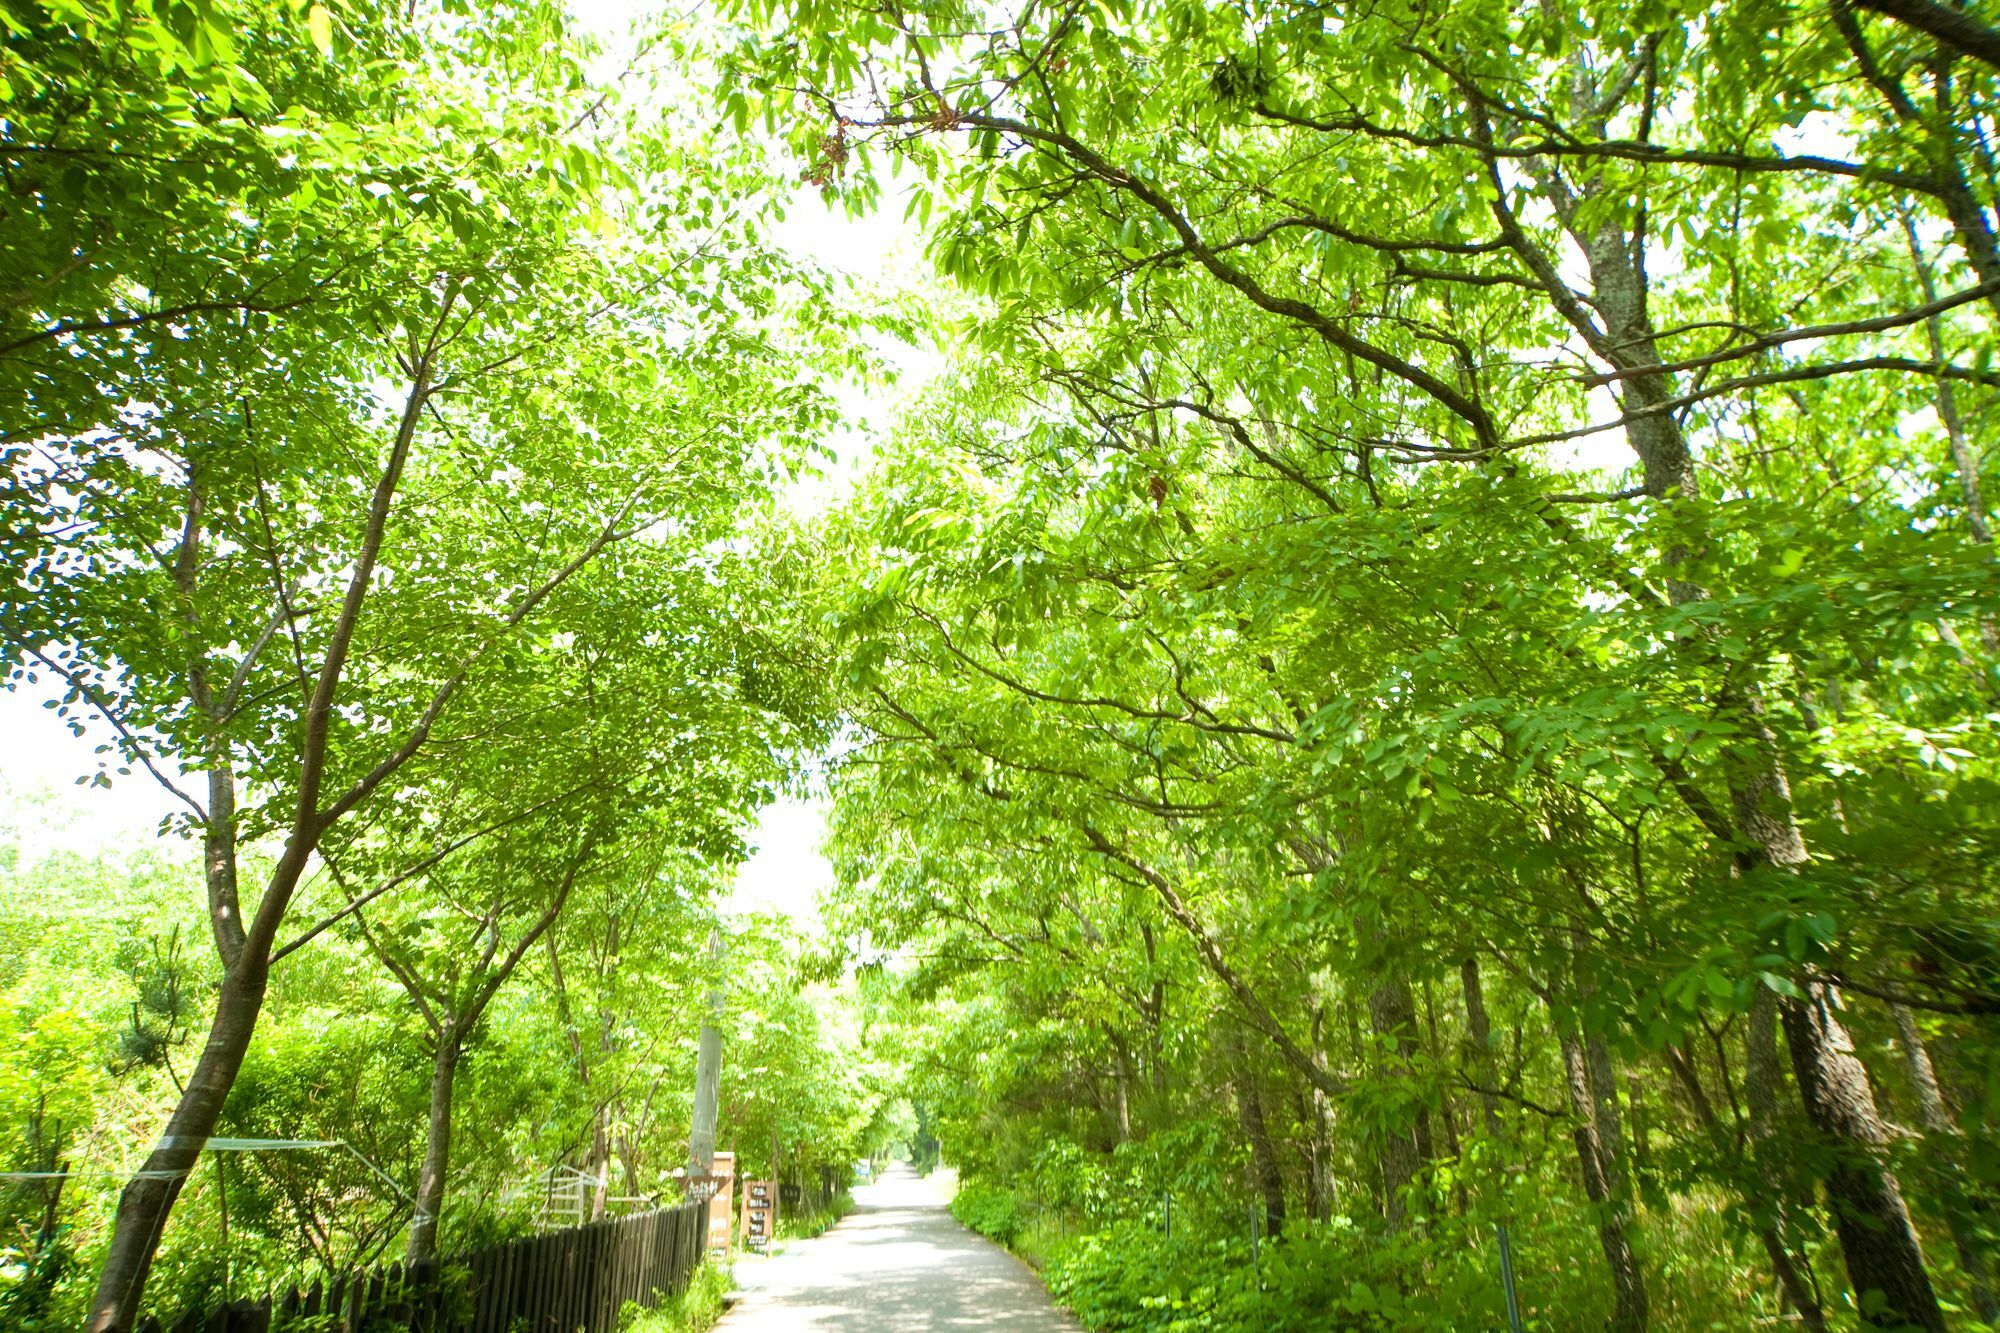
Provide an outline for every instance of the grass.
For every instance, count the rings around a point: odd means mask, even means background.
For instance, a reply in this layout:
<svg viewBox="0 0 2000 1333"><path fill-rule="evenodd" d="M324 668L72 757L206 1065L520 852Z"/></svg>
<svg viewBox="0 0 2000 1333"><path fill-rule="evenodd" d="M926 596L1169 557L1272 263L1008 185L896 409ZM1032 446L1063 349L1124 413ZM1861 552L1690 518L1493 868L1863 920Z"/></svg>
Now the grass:
<svg viewBox="0 0 2000 1333"><path fill-rule="evenodd" d="M619 1333L707 1333L719 1320L724 1310L724 1297L733 1287L733 1277L728 1266L706 1262L696 1270L693 1280L685 1291L649 1310L629 1302L620 1316Z"/></svg>
<svg viewBox="0 0 2000 1333"><path fill-rule="evenodd" d="M827 1230L853 1209L854 1202L850 1193L843 1191L824 1209L806 1216L794 1214L781 1214L778 1230L778 1240L783 1241L814 1238Z"/></svg>

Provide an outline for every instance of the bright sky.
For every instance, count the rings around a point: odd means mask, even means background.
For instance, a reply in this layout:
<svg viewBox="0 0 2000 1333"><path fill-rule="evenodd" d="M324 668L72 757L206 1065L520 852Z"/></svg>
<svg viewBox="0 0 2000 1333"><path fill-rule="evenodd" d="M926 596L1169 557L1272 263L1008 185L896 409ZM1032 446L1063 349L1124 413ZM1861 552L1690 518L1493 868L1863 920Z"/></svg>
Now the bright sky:
<svg viewBox="0 0 2000 1333"><path fill-rule="evenodd" d="M110 789L77 787L75 781L98 771L94 748L102 736L78 739L42 704L53 695L30 685L14 692L0 690L0 811L21 823L13 832L25 857L32 860L65 845L82 851L151 839L160 821L177 803L146 775L116 778Z"/></svg>

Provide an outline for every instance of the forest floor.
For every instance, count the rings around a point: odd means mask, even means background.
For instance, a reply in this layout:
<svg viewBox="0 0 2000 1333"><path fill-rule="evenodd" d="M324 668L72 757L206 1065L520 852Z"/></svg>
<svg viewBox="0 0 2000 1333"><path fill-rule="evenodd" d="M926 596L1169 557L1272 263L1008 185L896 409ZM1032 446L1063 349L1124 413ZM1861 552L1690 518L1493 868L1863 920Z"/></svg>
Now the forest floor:
<svg viewBox="0 0 2000 1333"><path fill-rule="evenodd" d="M736 1269L747 1297L721 1321L716 1333L793 1333L797 1330L824 1330L830 1333L927 1333L931 1330L968 1330L980 1333L1073 1333L1081 1327L1055 1307L1032 1271L1007 1252L964 1228L950 1215L940 1191L903 1164L895 1164L875 1184L854 1189L855 1210L818 1239L795 1242L770 1260L743 1260Z"/></svg>

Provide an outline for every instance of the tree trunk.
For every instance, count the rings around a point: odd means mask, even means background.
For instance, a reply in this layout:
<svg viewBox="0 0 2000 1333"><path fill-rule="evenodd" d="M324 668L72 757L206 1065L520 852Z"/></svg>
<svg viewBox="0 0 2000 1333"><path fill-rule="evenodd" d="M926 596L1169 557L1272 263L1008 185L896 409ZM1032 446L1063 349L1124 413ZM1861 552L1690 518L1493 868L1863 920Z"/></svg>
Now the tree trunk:
<svg viewBox="0 0 2000 1333"><path fill-rule="evenodd" d="M638 1138L629 1128L615 1136L615 1149L623 1174L625 1193L638 1198L642 1193L639 1167L640 1153Z"/></svg>
<svg viewBox="0 0 2000 1333"><path fill-rule="evenodd" d="M1832 1008L1832 995L1825 985L1812 982L1804 999L1785 1001L1781 1015L1806 1115L1836 1155L1823 1178L1855 1297L1868 1328L1943 1331L1945 1325L1899 1185L1879 1155L1889 1136L1878 1114L1865 1069L1852 1053L1852 1044Z"/></svg>
<svg viewBox="0 0 2000 1333"><path fill-rule="evenodd" d="M1491 1089L1496 1078L1492 1060L1490 1018L1484 1004L1482 983L1476 959L1468 957L1462 962L1460 970L1462 992L1467 1018L1467 1033L1475 1053L1476 1067L1484 1084ZM1498 1139L1502 1133L1497 1109L1497 1099L1492 1091L1483 1091L1480 1095L1483 1129L1489 1138Z"/></svg>
<svg viewBox="0 0 2000 1333"><path fill-rule="evenodd" d="M1631 1128L1630 1141L1633 1168L1645 1179L1651 1171L1650 1137L1651 1123L1647 1110L1643 1079L1637 1070L1628 1073L1626 1080L1627 1100L1631 1113Z"/></svg>
<svg viewBox="0 0 2000 1333"><path fill-rule="evenodd" d="M1400 1229L1407 1220L1408 1196L1418 1174L1419 1161L1412 1117L1399 1112L1382 1128L1380 1156L1384 1216L1391 1228ZM1409 1078L1408 1057L1415 1015L1410 987L1401 977L1393 977L1377 986L1369 1000L1371 1028L1377 1039L1384 1039L1391 1050L1384 1072L1395 1081L1406 1085Z"/></svg>
<svg viewBox="0 0 2000 1333"><path fill-rule="evenodd" d="M708 1013L699 1032L695 1090L691 1122L689 1174L707 1174L712 1171L718 1115L722 1050L720 1026L724 1009L724 995L720 973L723 956L723 947L719 928L712 928L709 944L710 961L718 973L707 997Z"/></svg>
<svg viewBox="0 0 2000 1333"><path fill-rule="evenodd" d="M51 1153L38 1168L56 1173L53 1178L45 1182L41 1216L35 1240L17 1289L19 1296L13 1309L31 1327L45 1318L56 1287L67 1266L65 1252L58 1248L60 1234L61 1200L67 1180L67 1164L59 1155Z"/></svg>
<svg viewBox="0 0 2000 1333"><path fill-rule="evenodd" d="M1147 960L1147 970L1152 980L1145 1008L1147 1020L1147 1062L1155 1114L1164 1107L1167 1089L1167 1073L1163 1050L1166 993L1164 981L1161 977L1156 938L1150 925L1142 922L1139 928Z"/></svg>
<svg viewBox="0 0 2000 1333"><path fill-rule="evenodd" d="M426 1143L415 1199L415 1208L406 1245L406 1263L415 1264L436 1258L438 1221L445 1198L452 1129L452 1103L456 1072L462 1052L461 1032L454 1021L447 1019L435 1042Z"/></svg>
<svg viewBox="0 0 2000 1333"><path fill-rule="evenodd" d="M1461 1161L1462 1151L1454 1107L1448 1088L1441 1086L1438 1090L1438 1123L1442 1126L1443 1156L1455 1164ZM1434 989L1428 977L1423 983L1423 1004L1429 1044L1429 1059L1435 1064L1442 1064L1444 1049L1440 1033ZM1466 1210L1467 1203L1463 1172L1453 1171L1453 1197L1458 1212L1462 1215ZM1421 1149L1424 1140L1420 1137L1419 1144Z"/></svg>
<svg viewBox="0 0 2000 1333"><path fill-rule="evenodd" d="M1479 1096L1482 1114L1481 1125L1486 1137L1497 1146L1502 1140L1502 1126L1497 1107L1497 1073L1493 1059L1490 1019L1484 1004L1482 984L1476 957L1468 957L1461 963L1460 977L1467 1022L1467 1034L1473 1049L1473 1061L1483 1089ZM1506 1222L1497 1216L1494 1224L1510 1331L1518 1333L1522 1327L1514 1276L1511 1236Z"/></svg>
<svg viewBox="0 0 2000 1333"><path fill-rule="evenodd" d="M1598 1141L1604 1153L1606 1179L1613 1199L1619 1201L1629 1212L1632 1202L1628 1154L1623 1123L1616 1092L1617 1080L1607 1045L1602 1035L1594 1033L1584 1039L1584 1052L1589 1074L1590 1090Z"/></svg>
<svg viewBox="0 0 2000 1333"><path fill-rule="evenodd" d="M1277 1154L1270 1137L1262 1099L1240 1034L1232 1034L1229 1040L1240 1124L1251 1153L1253 1170L1264 1207L1266 1235L1274 1237L1282 1234L1286 1211L1282 1172Z"/></svg>
<svg viewBox="0 0 2000 1333"><path fill-rule="evenodd" d="M239 951L237 965L225 974L206 1043L164 1131L140 1169L122 1191L86 1330L90 1333L123 1333L136 1323L151 1263L167 1218L215 1125L252 1037L268 984L268 965L263 948Z"/></svg>
<svg viewBox="0 0 2000 1333"><path fill-rule="evenodd" d="M1332 1100L1315 1087L1310 1092L1313 1108L1315 1136L1313 1168L1313 1178L1317 1199L1316 1217L1323 1222L1330 1222L1339 1203L1339 1184L1334 1147L1335 1112Z"/></svg>
<svg viewBox="0 0 2000 1333"><path fill-rule="evenodd" d="M611 1149L609 1126L609 1105L600 1105L593 1114L592 1145L589 1163L589 1171L593 1181L588 1220L594 1222L604 1218L608 1210Z"/></svg>
<svg viewBox="0 0 2000 1333"><path fill-rule="evenodd" d="M1556 309L1602 359L1623 372L1617 394L1631 418L1625 425L1626 440L1640 461L1645 493L1660 501L1697 498L1701 490L1692 454L1676 417L1655 408L1673 398L1675 386L1649 313L1643 239L1623 231L1603 214L1584 207L1604 185L1584 177L1574 191L1553 163L1533 167L1543 195L1586 258L1590 279L1590 307L1577 302L1552 260L1523 231L1502 191L1489 204L1510 244L1547 290ZM1834 1043L1830 1012L1816 1000L1786 1005L1784 1026L1801 1082L1807 1118L1834 1149L1873 1166L1836 1168L1827 1186L1846 1200L1839 1233L1850 1276L1884 1292L1892 1302L1884 1317L1922 1329L1939 1328L1941 1319L1895 1179L1875 1160L1880 1122L1863 1069ZM1740 725L1747 739L1722 760L1735 817L1734 830L1710 829L1726 840L1748 845L1744 861L1786 871L1808 859L1793 813L1788 782L1776 741L1754 689L1724 685L1713 701L1717 712ZM1605 135L1618 99L1601 100L1595 73L1580 54L1572 66L1571 115L1597 135ZM1683 605L1708 595L1685 574L1689 551L1677 541L1666 549L1661 564L1672 604ZM1947 194L1947 209L1959 222L1963 190ZM1971 235L1991 239L1983 217L1975 218ZM1489 135L1483 106L1473 107L1482 137ZM1705 804L1707 799L1682 782L1682 795ZM1488 173L1498 180L1498 159L1488 154ZM1968 248L1978 264L1991 253Z"/></svg>
<svg viewBox="0 0 2000 1333"><path fill-rule="evenodd" d="M1587 1194L1598 1211L1599 1240L1612 1276L1615 1305L1611 1327L1624 1333L1638 1333L1649 1324L1649 1299L1632 1243L1636 1222L1621 1115L1616 1093L1616 1073L1602 1032L1563 1029L1558 1033L1564 1067L1566 1093L1577 1122L1575 1139ZM1582 974L1586 939L1581 929L1571 929L1573 971ZM1589 997L1593 985L1579 974L1574 982L1579 999ZM1580 882L1578 892L1587 904L1591 897Z"/></svg>
<svg viewBox="0 0 2000 1333"><path fill-rule="evenodd" d="M1938 1157L1937 1201L1951 1236L1979 1318L1989 1325L2000 1324L2000 1299L1996 1299L1978 1231L1979 1209L1968 1195L1962 1168L1963 1143L1959 1128L1945 1099L1915 1017L1905 1004L1892 1005L1900 1046L1908 1066L1929 1145Z"/></svg>
<svg viewBox="0 0 2000 1333"><path fill-rule="evenodd" d="M1870 1327L1931 1330L1945 1327L1898 1180L1880 1158L1887 1137L1868 1076L1833 1010L1831 991L1821 983L1808 982L1806 999L1783 1002L1782 1023L1806 1118L1834 1156L1823 1178L1850 1284ZM1789 787L1776 744L1756 698L1741 701L1735 711L1752 723L1750 749L1731 757L1728 781L1738 829L1752 847L1747 863L1781 871L1792 871L1809 859L1793 815Z"/></svg>
<svg viewBox="0 0 2000 1333"><path fill-rule="evenodd" d="M253 1034L268 986L271 950L298 882L328 827L374 788L365 782L322 810L320 799L336 693L376 564L392 504L431 388L432 354L428 351L417 361L387 463L373 490L366 527L302 721L297 798L286 844L273 869L253 920L245 925L235 911L218 911L235 889L235 866L218 864L215 837L207 837L204 856L212 922L225 971L208 1039L163 1134L121 1196L86 1328L91 1333L127 1330L135 1323L154 1254L173 1206L217 1120ZM212 800L225 788L228 796L207 813L211 824L235 820L234 777L226 763L210 767ZM428 722L408 739L421 745ZM239 923L244 931L240 946L232 944ZM375 783L394 768L378 770ZM448 690L433 701L441 707Z"/></svg>
<svg viewBox="0 0 2000 1333"><path fill-rule="evenodd" d="M1945 1327L1898 1181L1879 1158L1887 1138L1868 1077L1832 1007L1832 995L1822 983L1808 982L1806 1000L1787 1000L1782 1007L1784 1030L1806 1117L1837 1157L1824 1179L1845 1263L1858 1306L1868 1312L1873 1291L1885 1302L1870 1327L1932 1329ZM1739 836L1751 846L1746 863L1792 873L1809 859L1794 813L1790 788L1777 743L1758 696L1719 699L1718 704L1746 725L1748 743L1725 757L1725 770Z"/></svg>
<svg viewBox="0 0 2000 1333"><path fill-rule="evenodd" d="M1648 1326L1648 1302L1643 1276L1629 1240L1630 1201L1617 1196L1613 1183L1612 1154L1604 1142L1597 1113L1598 1099L1593 1091L1589 1059L1582 1041L1570 1033L1558 1036L1565 1076L1565 1091L1574 1119L1573 1137L1587 1197L1597 1209L1600 1243L1612 1277L1615 1306L1610 1327L1620 1333L1639 1333Z"/></svg>
<svg viewBox="0 0 2000 1333"><path fill-rule="evenodd" d="M1428 1188L1430 1182L1432 1166L1437 1157L1429 1107L1419 1104L1414 1111L1411 1135L1418 1173Z"/></svg>
<svg viewBox="0 0 2000 1333"><path fill-rule="evenodd" d="M1868 1168L1839 1167L1827 1178L1829 1193L1840 1197L1839 1239L1857 1290L1879 1289L1891 1300L1888 1317L1924 1329L1942 1326L1917 1243L1893 1179L1876 1164ZM1775 740L1756 697L1731 690L1717 700L1718 708L1745 724L1748 742L1723 760L1738 834L1751 848L1750 861L1782 870L1802 864L1808 858L1792 813L1789 785ZM1869 1161L1881 1126L1859 1062L1835 1046L1824 1003L1788 1004L1784 1023L1808 1118L1837 1148ZM1596 306L1606 326L1595 350L1622 369L1663 364L1646 307L1647 286L1629 238L1608 227L1583 231L1563 183L1550 176L1543 183L1588 259ZM1649 413L1628 423L1627 440L1641 461L1646 492L1659 499L1692 498L1700 492L1691 454L1676 422L1666 413ZM1671 396L1670 377L1656 371L1627 375L1620 393L1627 411L1640 411ZM1678 606L1706 595L1680 572L1686 551L1670 548L1664 561L1670 599Z"/></svg>
<svg viewBox="0 0 2000 1333"><path fill-rule="evenodd" d="M1323 1222L1330 1221L1337 1202L1337 1181L1334 1163L1333 1140L1335 1109L1332 1099L1316 1085L1308 1085L1305 1090L1309 1103L1309 1113L1303 1121L1311 1127L1310 1157L1307 1174L1308 1210L1313 1219ZM1331 1068L1324 1039L1324 1009L1315 1004L1312 1034L1315 1048L1322 1062Z"/></svg>
<svg viewBox="0 0 2000 1333"><path fill-rule="evenodd" d="M1757 1148L1773 1134L1777 1116L1778 1088L1781 1077L1776 1048L1777 1003L1774 992L1760 986L1747 1015L1744 1087L1749 1110L1749 1133L1757 1160L1754 1169L1768 1194L1768 1210L1755 1193L1749 1199L1754 1214L1768 1213L1770 1220L1759 1224L1758 1232L1782 1289L1811 1333L1826 1333L1826 1320L1817 1292L1800 1268L1784 1238L1791 1201L1784 1197L1780 1182ZM1721 1131L1710 1116L1712 1132L1720 1143Z"/></svg>
<svg viewBox="0 0 2000 1333"><path fill-rule="evenodd" d="M1967 437L1951 380L1939 379L1936 387L1938 415L1943 426L1963 498L1968 530L1976 543L1991 545L1992 533L1981 489L1979 454ZM1930 265L1925 260L1919 233L1907 208L1900 210L1901 220L1925 303L1934 305L1938 296ZM1992 679L1965 651L1948 619L1938 621L1940 635L1955 648L1985 689L1992 690ZM1931 359L1942 363L1946 356L1941 317L1933 313L1924 322ZM2000 623L1990 614L1982 614L1978 621L1982 639L1989 653L2000 652ZM1982 1315L1990 1324L2000 1319L2000 1315Z"/></svg>
<svg viewBox="0 0 2000 1333"><path fill-rule="evenodd" d="M238 873L235 775L224 748L220 747L209 773L209 817L204 826L204 868L212 936L225 969L236 967L247 935L241 914Z"/></svg>
<svg viewBox="0 0 2000 1333"><path fill-rule="evenodd" d="M1131 1100L1135 1074L1131 1052L1128 1044L1120 1033L1107 1029L1115 1059L1114 1077L1115 1115L1117 1135L1119 1144L1131 1142L1132 1136Z"/></svg>

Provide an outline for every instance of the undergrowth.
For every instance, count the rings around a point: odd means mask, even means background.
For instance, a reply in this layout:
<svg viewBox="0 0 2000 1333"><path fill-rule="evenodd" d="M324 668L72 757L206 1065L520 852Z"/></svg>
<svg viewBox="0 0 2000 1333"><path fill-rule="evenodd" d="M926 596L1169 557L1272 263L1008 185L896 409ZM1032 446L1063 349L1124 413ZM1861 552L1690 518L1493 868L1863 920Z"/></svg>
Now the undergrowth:
<svg viewBox="0 0 2000 1333"><path fill-rule="evenodd" d="M778 1240L810 1239L819 1236L854 1209L854 1201L850 1193L843 1191L826 1208L803 1216L796 1214L781 1214L778 1229Z"/></svg>
<svg viewBox="0 0 2000 1333"><path fill-rule="evenodd" d="M650 1309L629 1302L620 1314L619 1333L707 1333L719 1320L724 1310L724 1297L733 1287L732 1271L724 1264L705 1263L697 1268L688 1289Z"/></svg>
<svg viewBox="0 0 2000 1333"><path fill-rule="evenodd" d="M1254 1258L1246 1228L1228 1230L1209 1218L1183 1225L1178 1216L1170 1239L1156 1217L1090 1217L1085 1210L1038 1205L1000 1186L977 1180L965 1183L951 1205L955 1217L1037 1267L1053 1296L1096 1333L1331 1333L1423 1333L1506 1327L1490 1219L1434 1215L1422 1228L1400 1236L1345 1218L1291 1225L1279 1241L1263 1240ZM1735 1253L1717 1208L1649 1210L1645 1223L1654 1243L1655 1328L1665 1332L1747 1327L1779 1316L1771 1292L1732 1281ZM1521 1279L1522 1310L1527 1329L1540 1333L1606 1325L1610 1314L1586 1209L1554 1210L1555 1221L1516 1219L1514 1238Z"/></svg>

